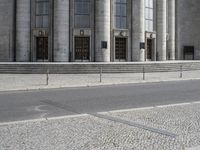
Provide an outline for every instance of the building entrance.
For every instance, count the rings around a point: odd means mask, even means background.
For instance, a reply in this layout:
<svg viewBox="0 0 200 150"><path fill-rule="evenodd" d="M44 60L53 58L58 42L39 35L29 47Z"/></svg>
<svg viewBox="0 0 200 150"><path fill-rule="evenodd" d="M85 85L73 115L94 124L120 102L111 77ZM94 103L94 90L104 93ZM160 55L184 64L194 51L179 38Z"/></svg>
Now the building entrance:
<svg viewBox="0 0 200 150"><path fill-rule="evenodd" d="M194 60L194 46L184 46L184 60Z"/></svg>
<svg viewBox="0 0 200 150"><path fill-rule="evenodd" d="M126 38L122 38L116 37L115 40L115 60L118 61L125 61L126 60L127 46L127 39Z"/></svg>
<svg viewBox="0 0 200 150"><path fill-rule="evenodd" d="M47 61L48 59L48 37L37 37L36 40L36 57L37 61Z"/></svg>
<svg viewBox="0 0 200 150"><path fill-rule="evenodd" d="M90 49L90 38L88 37L75 37L75 60L78 61L89 61Z"/></svg>
<svg viewBox="0 0 200 150"><path fill-rule="evenodd" d="M146 46L146 60L153 60L154 44L154 39L147 39L146 43L147 41Z"/></svg>

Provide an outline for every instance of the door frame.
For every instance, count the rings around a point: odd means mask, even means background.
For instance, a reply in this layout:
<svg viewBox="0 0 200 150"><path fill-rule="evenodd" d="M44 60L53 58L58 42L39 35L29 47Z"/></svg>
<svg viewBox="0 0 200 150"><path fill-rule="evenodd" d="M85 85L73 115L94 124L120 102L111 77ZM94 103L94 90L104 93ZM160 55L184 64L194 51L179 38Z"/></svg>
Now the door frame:
<svg viewBox="0 0 200 150"><path fill-rule="evenodd" d="M38 37L43 36L48 37L48 61L51 62L53 61L53 29L53 19L54 15L53 14L53 10L54 0L49 0L49 27L47 28L36 28L35 25L36 24L35 15L36 8L35 1L33 0L31 0L31 26L31 43L30 48L31 46L30 60L33 62L37 62L36 55L36 37Z"/></svg>
<svg viewBox="0 0 200 150"><path fill-rule="evenodd" d="M145 61L156 61L157 54L156 39L156 33L154 32L145 32ZM153 46L152 50L151 54L152 52L151 56L152 54L152 59L151 60L147 59L147 40L149 39L153 40L152 44L153 42L152 48Z"/></svg>
<svg viewBox="0 0 200 150"><path fill-rule="evenodd" d="M126 36L114 36L114 44L113 42L114 49L113 54L114 52L114 62L127 62L128 60L128 37ZM120 61L120 59L116 59L116 38L124 38L126 41L126 58L125 59L121 59Z"/></svg>
<svg viewBox="0 0 200 150"><path fill-rule="evenodd" d="M153 61L154 59L154 55L155 51L154 53L155 49L154 47L156 46L154 46L155 42L154 40L156 39L152 38L146 38L146 44L145 48L146 46L145 53L145 60L148 61ZM148 59L148 40L151 40L152 41L151 50L151 59Z"/></svg>
<svg viewBox="0 0 200 150"><path fill-rule="evenodd" d="M49 62L49 39L47 36L37 36L39 37L35 37L35 45L36 49L35 50L35 54L36 62ZM47 53L48 58L46 59L37 59L37 38L47 38L48 44L47 42L48 48L47 47L48 55Z"/></svg>
<svg viewBox="0 0 200 150"><path fill-rule="evenodd" d="M73 53L74 59L73 57L74 62L91 62L91 36L86 36L88 35L82 36L76 36L78 35L74 36L73 41L74 41L73 44L74 42L73 49ZM75 38L78 38L76 37L81 38L89 38L89 59L87 60L79 60L74 57L76 57L75 54L75 46L76 42L75 44Z"/></svg>

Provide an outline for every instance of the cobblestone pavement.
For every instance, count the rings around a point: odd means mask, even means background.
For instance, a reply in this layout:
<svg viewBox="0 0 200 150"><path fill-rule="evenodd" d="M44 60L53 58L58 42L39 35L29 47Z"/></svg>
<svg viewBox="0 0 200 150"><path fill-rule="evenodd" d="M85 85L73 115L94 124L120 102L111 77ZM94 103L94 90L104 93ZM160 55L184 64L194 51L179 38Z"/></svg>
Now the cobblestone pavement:
<svg viewBox="0 0 200 150"><path fill-rule="evenodd" d="M87 114L56 118L49 118L37 120L8 123L0 123L0 150L27 150L31 149L38 150L183 150L198 147L200 144L200 102L191 103L175 105L159 106L139 109L119 110L121 111L104 112L92 114Z"/></svg>
<svg viewBox="0 0 200 150"><path fill-rule="evenodd" d="M143 75L142 73L138 73L110 74L103 74L102 77L102 81L100 84L100 75L98 74L53 74L49 75L48 85L46 85L46 83L47 75L43 74L0 74L0 91L21 90L42 89L54 88L67 87L93 86L106 85L120 84L135 83L156 82L165 81L189 80L194 79L200 79L200 71L186 71L188 72L183 72L183 78L180 78L180 72L175 72L153 73L146 73L145 76L145 80L143 80Z"/></svg>

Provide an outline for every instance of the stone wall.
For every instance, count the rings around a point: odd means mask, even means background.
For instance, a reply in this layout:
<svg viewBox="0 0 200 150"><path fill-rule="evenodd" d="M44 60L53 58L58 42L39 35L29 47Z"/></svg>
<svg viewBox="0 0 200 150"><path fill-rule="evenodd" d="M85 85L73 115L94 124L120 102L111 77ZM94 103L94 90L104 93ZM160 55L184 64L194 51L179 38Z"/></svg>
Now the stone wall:
<svg viewBox="0 0 200 150"><path fill-rule="evenodd" d="M13 27L13 14L14 8L13 10L14 0L0 0L0 61L13 61Z"/></svg>
<svg viewBox="0 0 200 150"><path fill-rule="evenodd" d="M184 46L194 46L195 50L195 59L200 59L200 1L198 0L178 0L177 3L177 31L176 29L177 35L177 55L176 55L178 59L183 59L183 50Z"/></svg>

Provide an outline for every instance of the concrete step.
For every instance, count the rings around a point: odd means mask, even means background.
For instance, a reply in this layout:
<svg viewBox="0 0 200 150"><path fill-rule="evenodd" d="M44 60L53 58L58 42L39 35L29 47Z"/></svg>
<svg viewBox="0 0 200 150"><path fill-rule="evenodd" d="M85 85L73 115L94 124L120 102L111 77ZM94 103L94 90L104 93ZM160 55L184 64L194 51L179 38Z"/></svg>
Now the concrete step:
<svg viewBox="0 0 200 150"><path fill-rule="evenodd" d="M180 71L181 69L181 65L183 71L194 70L200 70L200 62L178 62L180 63L175 62L171 62L169 63L140 63L142 64L134 63L115 63L105 64L93 63L73 64L75 63L69 64L71 63L65 64L54 63L50 64L36 63L37 64L32 63L22 64L18 63L16 64L12 63L4 64L0 64L0 73L6 73L10 74L14 73L21 74L19 73L30 74L41 74L46 73L48 69L50 73L59 74L63 73L68 74L91 74L98 73L100 72L100 68L102 68L103 73L142 73L144 67L145 72L173 72Z"/></svg>

